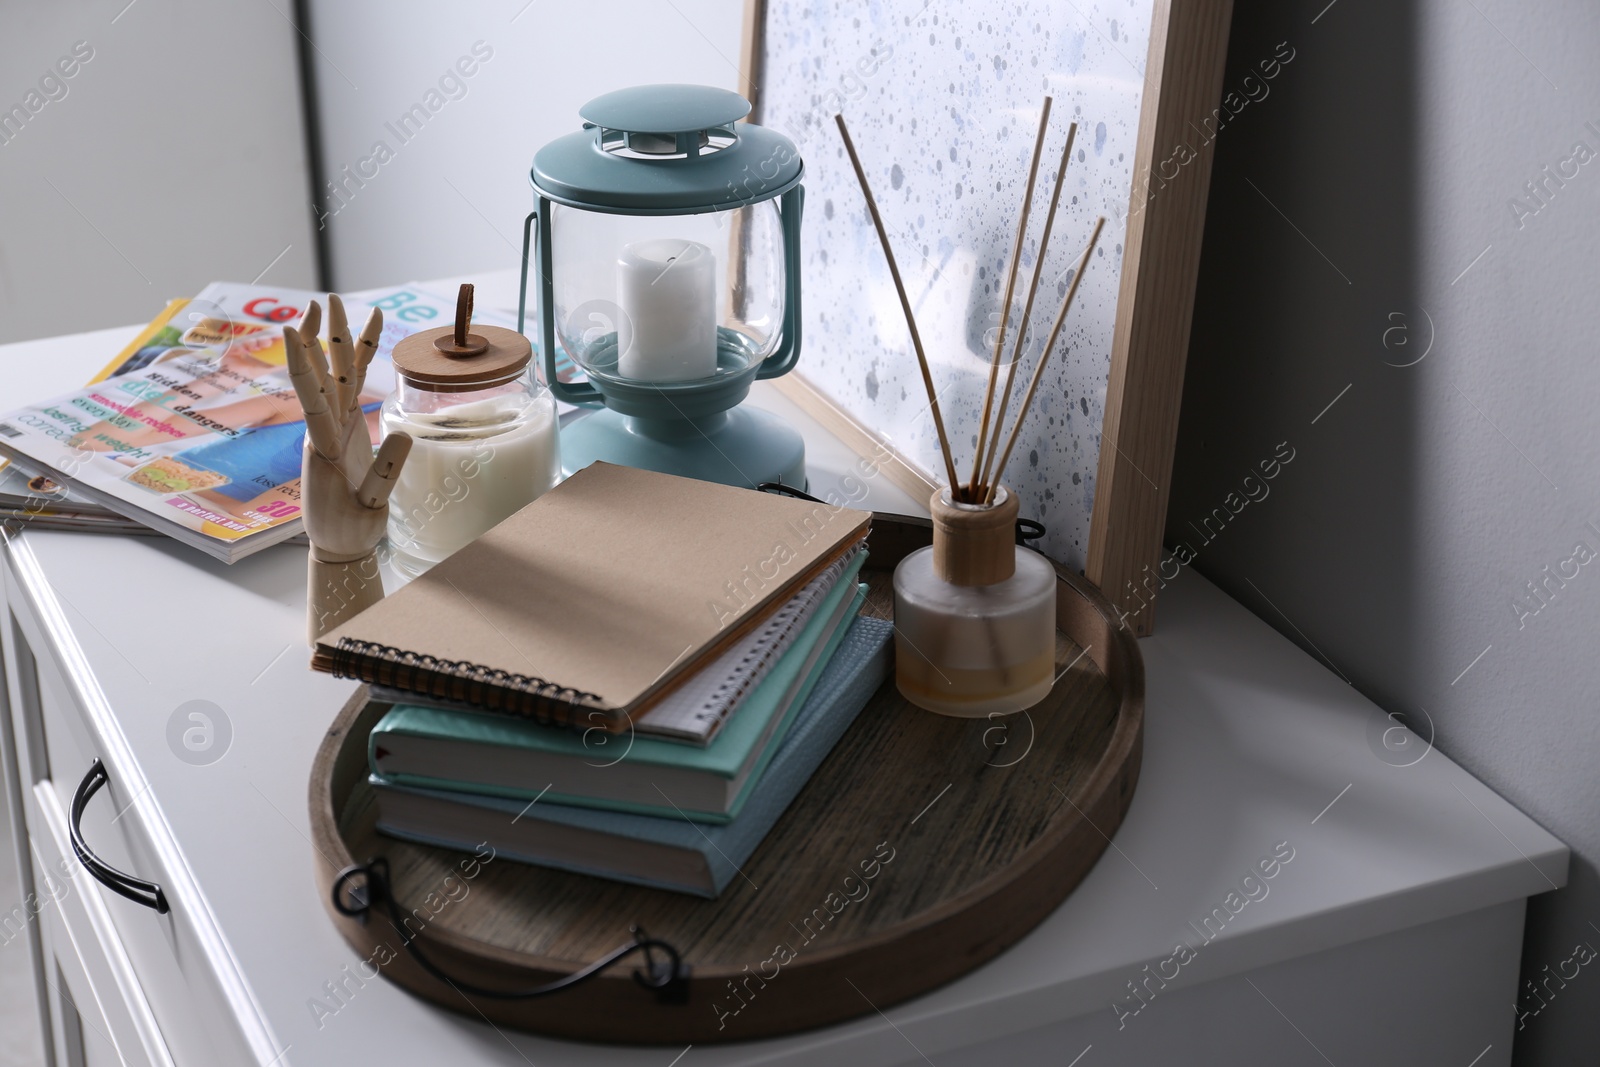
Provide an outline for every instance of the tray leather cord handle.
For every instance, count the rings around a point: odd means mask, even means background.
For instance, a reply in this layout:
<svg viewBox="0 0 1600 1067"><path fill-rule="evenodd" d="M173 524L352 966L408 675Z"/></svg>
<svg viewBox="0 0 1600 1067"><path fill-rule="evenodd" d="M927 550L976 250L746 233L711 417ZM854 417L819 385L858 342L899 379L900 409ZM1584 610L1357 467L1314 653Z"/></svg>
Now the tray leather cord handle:
<svg viewBox="0 0 1600 1067"><path fill-rule="evenodd" d="M70 811L69 830L72 847L77 857L93 876L107 888L128 899L153 909L159 914L166 914L170 909L163 891L156 883L136 878L112 868L93 853L83 839L80 824L84 810L96 792L109 783L109 776L101 760L96 757L74 795Z"/></svg>
<svg viewBox="0 0 1600 1067"><path fill-rule="evenodd" d="M632 974L636 983L655 992L658 1002L666 1004L686 1004L688 1000L690 968L676 948L668 942L650 937L636 925L630 929L633 939L573 973L545 985L517 990L486 989L452 977L424 954L414 935L401 919L389 878L389 863L383 856L362 864L351 865L339 873L332 886L332 904L339 913L364 923L374 908L381 904L405 951L426 973L463 993L486 998L511 1000L535 998L564 992L596 976L616 962L637 951L643 953L646 965ZM657 960L657 950L666 957Z"/></svg>

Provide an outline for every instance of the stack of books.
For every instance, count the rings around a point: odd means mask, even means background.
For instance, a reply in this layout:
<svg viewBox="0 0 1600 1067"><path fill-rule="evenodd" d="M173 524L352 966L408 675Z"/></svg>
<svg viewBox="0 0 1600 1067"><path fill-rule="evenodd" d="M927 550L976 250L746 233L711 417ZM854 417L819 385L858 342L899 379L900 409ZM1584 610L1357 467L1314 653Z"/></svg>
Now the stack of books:
<svg viewBox="0 0 1600 1067"><path fill-rule="evenodd" d="M867 513L597 462L580 472L403 589L319 640L312 666L371 684L373 699L392 705L369 736L369 765L381 832L437 846L473 849L485 842L510 859L713 898L729 883L889 673L890 623L860 617Z"/></svg>

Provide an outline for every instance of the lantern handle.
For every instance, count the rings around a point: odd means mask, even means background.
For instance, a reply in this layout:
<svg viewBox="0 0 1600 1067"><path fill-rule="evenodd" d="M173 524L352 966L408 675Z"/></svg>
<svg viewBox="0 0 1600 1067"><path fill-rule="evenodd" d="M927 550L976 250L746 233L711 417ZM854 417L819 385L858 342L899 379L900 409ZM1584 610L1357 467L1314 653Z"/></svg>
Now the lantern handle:
<svg viewBox="0 0 1600 1067"><path fill-rule="evenodd" d="M525 318L527 287L527 275L529 264L529 252L533 227L538 219L538 212L536 208L526 216L524 224L524 235L522 253L517 327L519 333L525 333Z"/></svg>
<svg viewBox="0 0 1600 1067"><path fill-rule="evenodd" d="M775 378L788 373L797 364L801 343L801 323L802 319L800 278L802 266L800 249L804 188L798 184L780 197L780 211L783 234L786 296L782 340L777 350L764 360L757 374L759 380Z"/></svg>
<svg viewBox="0 0 1600 1067"><path fill-rule="evenodd" d="M557 367L557 355L553 317L550 310L553 304L550 242L542 234L539 243L539 300L541 336L540 351L545 373L545 383L557 399L572 404L597 404L603 400L601 393L589 382L566 383L559 379ZM524 333L530 252L535 231L539 224L539 208L525 217L521 267L517 328L519 333ZM548 206L548 201L540 197L541 206Z"/></svg>

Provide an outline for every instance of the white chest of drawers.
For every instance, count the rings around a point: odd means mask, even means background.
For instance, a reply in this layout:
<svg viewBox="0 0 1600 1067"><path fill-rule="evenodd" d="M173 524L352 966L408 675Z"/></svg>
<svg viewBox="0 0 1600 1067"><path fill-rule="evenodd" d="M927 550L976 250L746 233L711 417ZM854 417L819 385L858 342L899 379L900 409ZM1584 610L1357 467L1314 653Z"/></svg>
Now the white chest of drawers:
<svg viewBox="0 0 1600 1067"><path fill-rule="evenodd" d="M5 779L29 884L3 890L25 906L5 930L33 959L57 1064L526 1063L655 1067L743 1064L1048 1063L1325 1063L1509 1063L1524 898L1565 883L1567 849L1436 750L1409 764L1383 745L1384 714L1196 574L1170 587L1157 635L1144 641L1149 708L1143 776L1129 816L1099 866L1062 907L1012 950L963 979L921 998L828 1030L742 1046L629 1049L514 1035L422 1004L382 980L351 980L355 957L326 920L312 878L320 859L307 837L306 775L323 730L352 687L306 670L302 631L304 550L280 546L228 568L169 541L26 532L4 550ZM0 371L24 399L69 389L131 330L0 347ZM75 859L68 835L73 795L97 757L110 781L84 808L83 841L110 866L161 886L166 914L104 889ZM1266 897L1241 908L1183 964L1171 964L1174 944L1222 905L1242 875L1281 841L1295 852ZM174 713L192 701L209 701L213 744L231 735L215 761L182 757L169 732ZM797 416L807 436L816 487L843 472L850 458L821 428ZM876 484L868 506L907 511L904 497Z"/></svg>

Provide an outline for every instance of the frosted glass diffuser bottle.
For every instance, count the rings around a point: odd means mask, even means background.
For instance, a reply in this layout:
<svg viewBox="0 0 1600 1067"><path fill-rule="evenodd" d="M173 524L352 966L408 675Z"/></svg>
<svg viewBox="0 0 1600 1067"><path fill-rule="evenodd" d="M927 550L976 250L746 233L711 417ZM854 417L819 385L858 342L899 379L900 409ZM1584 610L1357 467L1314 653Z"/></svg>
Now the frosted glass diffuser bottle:
<svg viewBox="0 0 1600 1067"><path fill-rule="evenodd" d="M948 488L936 493L931 502L933 545L906 556L895 570L896 684L903 697L926 710L957 717L981 717L1020 711L1042 700L1051 690L1054 677L1056 628L1055 601L1057 579L1052 565L1041 555L1016 543L1017 499L1002 485L990 505L955 503Z"/></svg>

